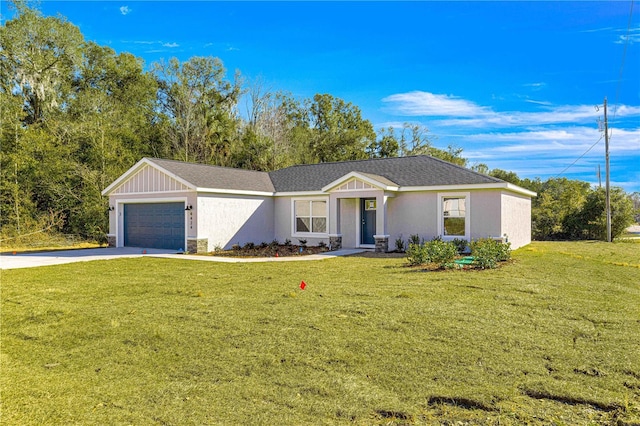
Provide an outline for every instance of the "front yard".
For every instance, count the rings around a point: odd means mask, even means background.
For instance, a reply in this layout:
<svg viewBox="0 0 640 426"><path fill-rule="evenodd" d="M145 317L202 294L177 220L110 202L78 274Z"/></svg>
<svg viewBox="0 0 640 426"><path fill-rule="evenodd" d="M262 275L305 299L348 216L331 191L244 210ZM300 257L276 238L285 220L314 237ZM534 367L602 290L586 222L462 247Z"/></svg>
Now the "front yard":
<svg viewBox="0 0 640 426"><path fill-rule="evenodd" d="M496 270L426 272L406 266L406 258L357 256L308 262L230 264L147 258L92 262L2 272L0 374L2 394L1 424L439 424L444 421L478 424L633 424L640 421L640 243L614 243L582 242L578 243L535 243L513 252L513 260ZM308 284L304 291L299 286L301 279Z"/></svg>

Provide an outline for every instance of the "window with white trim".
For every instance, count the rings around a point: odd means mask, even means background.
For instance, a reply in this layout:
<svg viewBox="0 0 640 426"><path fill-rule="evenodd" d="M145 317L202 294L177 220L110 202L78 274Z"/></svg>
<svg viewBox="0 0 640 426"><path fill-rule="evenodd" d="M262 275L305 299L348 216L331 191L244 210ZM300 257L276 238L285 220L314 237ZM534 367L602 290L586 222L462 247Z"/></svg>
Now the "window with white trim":
<svg viewBox="0 0 640 426"><path fill-rule="evenodd" d="M439 199L439 226L440 235L444 238L460 238L469 239L469 193L453 193L451 194L440 194Z"/></svg>
<svg viewBox="0 0 640 426"><path fill-rule="evenodd" d="M324 200L294 200L294 215L295 219L294 226L294 234L317 233L327 234L327 202Z"/></svg>

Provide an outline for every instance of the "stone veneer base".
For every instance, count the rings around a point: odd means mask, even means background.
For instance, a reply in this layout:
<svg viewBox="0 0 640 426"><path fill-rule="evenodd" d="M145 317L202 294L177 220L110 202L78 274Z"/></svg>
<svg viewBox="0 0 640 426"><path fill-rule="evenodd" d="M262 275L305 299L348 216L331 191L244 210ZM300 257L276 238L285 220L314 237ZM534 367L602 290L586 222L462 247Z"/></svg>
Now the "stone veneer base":
<svg viewBox="0 0 640 426"><path fill-rule="evenodd" d="M329 236L329 243L330 249L331 251L340 250L342 247L342 238L341 234L336 236Z"/></svg>
<svg viewBox="0 0 640 426"><path fill-rule="evenodd" d="M187 239L187 253L206 253L208 250L208 241L207 237L202 239Z"/></svg>
<svg viewBox="0 0 640 426"><path fill-rule="evenodd" d="M388 252L388 246L389 236L374 236L375 242L375 252L378 253L384 253Z"/></svg>

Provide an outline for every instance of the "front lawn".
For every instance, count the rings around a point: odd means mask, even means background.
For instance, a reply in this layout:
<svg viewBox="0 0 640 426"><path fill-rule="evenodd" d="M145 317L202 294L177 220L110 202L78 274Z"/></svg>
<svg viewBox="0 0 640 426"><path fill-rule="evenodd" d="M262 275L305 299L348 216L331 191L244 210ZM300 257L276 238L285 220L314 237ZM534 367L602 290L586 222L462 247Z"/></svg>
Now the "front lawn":
<svg viewBox="0 0 640 426"><path fill-rule="evenodd" d="M444 421L478 424L632 424L640 421L640 243L579 243L534 243L513 253L513 261L496 270L426 272L406 267L406 259L351 257L304 262L234 264L147 258L89 262L31 269L2 271L0 381L2 396L1 424L167 424L439 424ZM305 290L298 288L302 279L308 284Z"/></svg>

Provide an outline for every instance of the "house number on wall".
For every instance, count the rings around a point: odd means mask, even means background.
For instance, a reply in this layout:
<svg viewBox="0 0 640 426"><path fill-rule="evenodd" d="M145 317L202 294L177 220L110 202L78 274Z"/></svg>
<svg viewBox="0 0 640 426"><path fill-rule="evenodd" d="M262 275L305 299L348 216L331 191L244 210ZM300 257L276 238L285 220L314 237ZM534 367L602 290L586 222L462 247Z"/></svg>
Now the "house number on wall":
<svg viewBox="0 0 640 426"><path fill-rule="evenodd" d="M193 213L191 212L189 212L189 223L190 229L194 228L192 227L193 221Z"/></svg>

